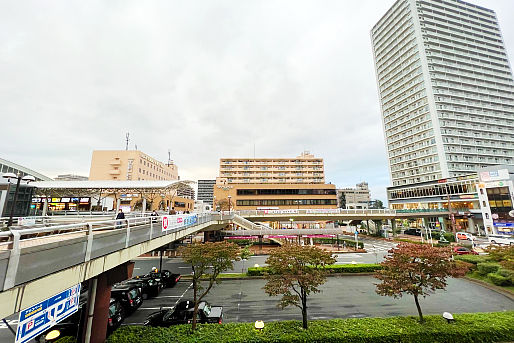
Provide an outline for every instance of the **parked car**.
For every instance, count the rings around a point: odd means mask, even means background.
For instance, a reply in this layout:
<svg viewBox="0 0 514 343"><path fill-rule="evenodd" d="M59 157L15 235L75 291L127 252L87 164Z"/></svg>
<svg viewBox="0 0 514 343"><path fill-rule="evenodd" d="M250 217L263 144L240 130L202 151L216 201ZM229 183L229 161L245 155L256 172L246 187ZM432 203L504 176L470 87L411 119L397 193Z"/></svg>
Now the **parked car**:
<svg viewBox="0 0 514 343"><path fill-rule="evenodd" d="M151 277L140 276L124 281L120 284L125 285L133 285L139 288L141 292L143 299L147 299L150 297L154 297L158 295L163 288L163 284L157 281Z"/></svg>
<svg viewBox="0 0 514 343"><path fill-rule="evenodd" d="M147 318L144 323L145 326L151 326L168 327L174 325L191 323L193 317L194 305L193 301L187 300L189 301L183 301L176 305L175 308L167 310L163 310L150 314ZM198 307L198 323L222 323L223 313L223 308L220 306L212 306L205 301L201 301Z"/></svg>
<svg viewBox="0 0 514 343"><path fill-rule="evenodd" d="M470 255L468 254L478 255L478 252L474 251L464 247L457 246L453 248L453 252L456 254L461 255Z"/></svg>
<svg viewBox="0 0 514 343"><path fill-rule="evenodd" d="M490 235L489 234L488 239L491 244L504 245L514 245L514 236L504 235Z"/></svg>
<svg viewBox="0 0 514 343"><path fill-rule="evenodd" d="M180 280L181 276L180 274L171 273L169 270L163 270L159 271L153 271L145 275L151 277L155 279L159 279L164 285L166 287L170 287L175 286L178 281Z"/></svg>
<svg viewBox="0 0 514 343"><path fill-rule="evenodd" d="M406 230L405 229L404 234L410 235L421 236L421 229L414 228L410 228Z"/></svg>
<svg viewBox="0 0 514 343"><path fill-rule="evenodd" d="M81 335L85 321L85 318L86 302L80 303L78 311L41 334L35 338L36 342L45 343L54 342L62 337L69 336L77 337L77 335ZM119 301L111 297L110 301L108 322L107 325L107 335L109 335L117 328L121 325L125 317L124 311Z"/></svg>
<svg viewBox="0 0 514 343"><path fill-rule="evenodd" d="M114 286L111 290L111 297L119 301L123 307L124 311L128 314L132 313L142 304L143 300L142 295L138 287L134 285L129 285L131 284L125 285L121 284L121 285Z"/></svg>
<svg viewBox="0 0 514 343"><path fill-rule="evenodd" d="M476 239L472 234L465 232L458 232L457 231L456 236L459 240L468 240L472 241Z"/></svg>

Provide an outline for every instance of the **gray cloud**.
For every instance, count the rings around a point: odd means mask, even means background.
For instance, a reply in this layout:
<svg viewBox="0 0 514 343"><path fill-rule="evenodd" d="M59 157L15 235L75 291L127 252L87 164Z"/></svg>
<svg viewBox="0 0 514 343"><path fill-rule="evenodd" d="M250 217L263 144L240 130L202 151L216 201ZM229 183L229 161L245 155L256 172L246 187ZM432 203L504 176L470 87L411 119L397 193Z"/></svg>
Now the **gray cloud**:
<svg viewBox="0 0 514 343"><path fill-rule="evenodd" d="M366 179L370 184L374 196L384 200L389 178L374 73L369 30L395 1L362 0L357 3L348 1L204 1L106 1L2 2L0 6L0 106L3 139L0 152L3 157L52 176L62 173L88 174L92 149L123 149L125 132L131 132L131 146L164 161L170 148L183 179L212 178L217 176L219 157L252 156L255 143L257 156L294 156L306 149L325 159L327 180L340 186L350 186ZM473 2L497 10L510 58L514 47L514 27L507 16L514 12L514 3L507 0Z"/></svg>

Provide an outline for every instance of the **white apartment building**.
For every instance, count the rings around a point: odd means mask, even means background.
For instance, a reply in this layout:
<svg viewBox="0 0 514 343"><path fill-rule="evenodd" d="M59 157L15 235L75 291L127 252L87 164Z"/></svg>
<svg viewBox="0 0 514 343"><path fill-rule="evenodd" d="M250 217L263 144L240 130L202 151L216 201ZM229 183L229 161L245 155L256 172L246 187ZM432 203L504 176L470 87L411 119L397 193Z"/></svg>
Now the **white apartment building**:
<svg viewBox="0 0 514 343"><path fill-rule="evenodd" d="M398 0L377 23L371 32L376 72L392 187L466 175L488 166L497 164L514 165L514 83L495 11L458 0Z"/></svg>

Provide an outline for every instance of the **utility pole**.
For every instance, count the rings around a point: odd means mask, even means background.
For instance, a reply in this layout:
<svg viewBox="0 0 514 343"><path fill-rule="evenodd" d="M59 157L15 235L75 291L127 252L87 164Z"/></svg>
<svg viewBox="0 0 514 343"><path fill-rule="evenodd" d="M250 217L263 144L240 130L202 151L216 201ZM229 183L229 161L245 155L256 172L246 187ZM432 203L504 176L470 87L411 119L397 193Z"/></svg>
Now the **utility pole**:
<svg viewBox="0 0 514 343"><path fill-rule="evenodd" d="M126 136L126 150L128 150L129 142L129 137L130 135L127 131Z"/></svg>

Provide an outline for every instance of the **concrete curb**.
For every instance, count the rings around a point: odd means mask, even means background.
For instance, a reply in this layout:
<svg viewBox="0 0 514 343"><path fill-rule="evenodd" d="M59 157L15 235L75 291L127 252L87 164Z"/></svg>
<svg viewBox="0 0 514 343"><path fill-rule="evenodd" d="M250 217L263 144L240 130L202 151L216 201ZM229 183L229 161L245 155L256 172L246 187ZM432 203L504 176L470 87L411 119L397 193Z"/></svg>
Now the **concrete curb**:
<svg viewBox="0 0 514 343"><path fill-rule="evenodd" d="M351 276L371 276L375 274L372 272L367 272L365 273L337 273L327 274L327 277L332 277ZM263 279L266 277L262 276L247 276L245 277L234 277L220 278L220 280L246 280L259 279ZM182 275L181 280L178 282L183 281L189 281L193 279L188 275Z"/></svg>
<svg viewBox="0 0 514 343"><path fill-rule="evenodd" d="M484 281L471 278L465 276L464 279L465 279L489 289L501 294L514 301L514 294L506 290L505 290L498 286L492 285Z"/></svg>

